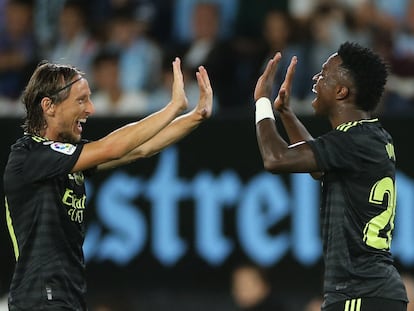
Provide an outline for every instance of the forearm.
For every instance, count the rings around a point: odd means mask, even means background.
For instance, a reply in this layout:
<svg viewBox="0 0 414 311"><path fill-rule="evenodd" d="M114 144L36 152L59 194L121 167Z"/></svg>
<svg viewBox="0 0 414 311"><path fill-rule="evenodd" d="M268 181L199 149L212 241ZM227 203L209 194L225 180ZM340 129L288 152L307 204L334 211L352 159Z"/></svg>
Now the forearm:
<svg viewBox="0 0 414 311"><path fill-rule="evenodd" d="M116 167L130 163L140 158L144 158L149 157L159 152L165 148L173 144L181 139L197 128L202 121L202 118L197 114L192 112L178 117L172 121L172 122L153 137L141 145L137 147L120 159L99 165L98 169L102 170Z"/></svg>
<svg viewBox="0 0 414 311"><path fill-rule="evenodd" d="M91 167L98 166L104 163L120 159L153 137L169 124L177 115L179 111L176 105L170 104L163 109L137 122L134 122L124 126L116 130L99 140L86 144L85 145L79 158L72 171L80 171Z"/></svg>
<svg viewBox="0 0 414 311"><path fill-rule="evenodd" d="M309 140L313 140L313 138L307 130L294 113L290 110L286 109L280 113L280 115L282 122L290 141L291 145L301 142L307 141ZM310 175L315 179L320 179L324 175L320 172L311 172Z"/></svg>
<svg viewBox="0 0 414 311"><path fill-rule="evenodd" d="M313 152L308 143L299 144L292 147L288 145L278 132L274 121L270 119L264 119L256 125L256 133L260 151L262 156L264 168L271 173L315 172L319 169Z"/></svg>
<svg viewBox="0 0 414 311"><path fill-rule="evenodd" d="M198 113L191 112L179 117L178 117L166 127L151 139L134 150L138 154L143 157L148 157L153 155L157 153L163 149L173 144L186 136L195 129L196 129L203 119L201 117Z"/></svg>
<svg viewBox="0 0 414 311"><path fill-rule="evenodd" d="M290 141L290 144L294 144L299 142L304 141L312 140L313 138L311 135L294 113L291 109L284 109L283 111L279 111L279 115Z"/></svg>
<svg viewBox="0 0 414 311"><path fill-rule="evenodd" d="M278 131L276 126L274 120L270 119L265 119L256 124L256 135L259 148L262 158L265 169L270 170L271 172L273 164L278 162L281 159L288 148L288 144L286 142L281 136Z"/></svg>
<svg viewBox="0 0 414 311"><path fill-rule="evenodd" d="M122 156L130 152L137 147L143 144L159 133L164 128L169 125L179 112L172 105L168 105L163 109L150 115L142 120L128 124L112 132L101 140L104 141L108 144L115 147L119 150L119 155Z"/></svg>

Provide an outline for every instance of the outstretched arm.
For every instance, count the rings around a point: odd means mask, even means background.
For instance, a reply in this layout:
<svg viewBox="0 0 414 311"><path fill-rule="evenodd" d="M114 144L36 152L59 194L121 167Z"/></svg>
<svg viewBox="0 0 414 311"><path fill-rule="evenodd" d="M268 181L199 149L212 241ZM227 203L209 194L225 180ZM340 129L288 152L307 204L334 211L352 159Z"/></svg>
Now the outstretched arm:
<svg viewBox="0 0 414 311"><path fill-rule="evenodd" d="M173 69L174 77L172 97L171 101L164 108L157 112L152 114L138 122L133 122L114 131L101 139L84 145L81 153L75 165L72 170L73 172L85 170L114 160L119 160L136 148L149 140L157 134L175 119L181 113L189 106L184 91L184 84L180 64L180 59L176 58L173 63Z"/></svg>
<svg viewBox="0 0 414 311"><path fill-rule="evenodd" d="M269 61L263 74L259 78L255 90L254 95L256 102L256 131L258 144L262 157L265 169L273 173L290 172L312 172L317 171L317 163L313 152L308 144L304 143L291 146L281 137L275 125L271 102L269 99L276 70L281 57L281 53L276 53L274 57ZM276 108L280 108L280 104L286 103L289 95L290 87L296 64L296 57L293 57L291 62L284 82L274 103ZM309 135L304 127L300 128L301 123L292 112L289 116L294 124L289 124L290 135L294 141L300 138ZM288 117L285 121L289 122Z"/></svg>
<svg viewBox="0 0 414 311"><path fill-rule="evenodd" d="M133 150L120 160L113 161L100 165L97 169L104 169L111 168L131 162L140 158L152 156L167 147L181 139L197 128L200 123L211 116L212 112L213 93L207 71L203 66L200 66L198 72L196 73L200 94L199 100L197 106L190 112L184 115L178 117L152 138L143 144Z"/></svg>
<svg viewBox="0 0 414 311"><path fill-rule="evenodd" d="M290 141L290 147L293 147L313 139L312 135L308 131L302 123L297 117L291 108L289 104L290 95L292 84L292 82L297 62L297 58L293 57L287 71L285 79L281 86L277 97L274 102L274 108L278 111L285 129ZM311 176L315 179L320 179L324 173L320 172L310 172Z"/></svg>

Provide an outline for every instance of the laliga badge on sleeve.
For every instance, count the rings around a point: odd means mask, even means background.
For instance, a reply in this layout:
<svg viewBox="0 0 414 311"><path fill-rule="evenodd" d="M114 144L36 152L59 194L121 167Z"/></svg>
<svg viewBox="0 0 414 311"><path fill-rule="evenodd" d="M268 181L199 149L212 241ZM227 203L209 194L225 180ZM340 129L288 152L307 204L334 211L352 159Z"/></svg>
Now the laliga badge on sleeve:
<svg viewBox="0 0 414 311"><path fill-rule="evenodd" d="M72 155L75 151L76 150L76 146L68 143L55 142L50 145L50 146L52 150L68 155Z"/></svg>

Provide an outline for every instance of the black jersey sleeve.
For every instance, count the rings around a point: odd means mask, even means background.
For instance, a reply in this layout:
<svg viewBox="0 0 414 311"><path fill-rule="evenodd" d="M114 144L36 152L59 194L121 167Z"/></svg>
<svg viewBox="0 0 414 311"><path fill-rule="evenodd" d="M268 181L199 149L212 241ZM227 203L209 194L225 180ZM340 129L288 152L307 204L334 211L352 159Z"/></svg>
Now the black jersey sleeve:
<svg viewBox="0 0 414 311"><path fill-rule="evenodd" d="M77 144L75 145L67 143L46 141L42 142L36 142L32 148L30 149L23 165L23 175L28 182L33 182L55 177L61 175L66 175L71 171L79 157L83 147L83 144Z"/></svg>
<svg viewBox="0 0 414 311"><path fill-rule="evenodd" d="M349 132L343 132L334 130L313 140L308 142L314 152L319 167L322 171L341 170L357 170L361 168L361 149Z"/></svg>

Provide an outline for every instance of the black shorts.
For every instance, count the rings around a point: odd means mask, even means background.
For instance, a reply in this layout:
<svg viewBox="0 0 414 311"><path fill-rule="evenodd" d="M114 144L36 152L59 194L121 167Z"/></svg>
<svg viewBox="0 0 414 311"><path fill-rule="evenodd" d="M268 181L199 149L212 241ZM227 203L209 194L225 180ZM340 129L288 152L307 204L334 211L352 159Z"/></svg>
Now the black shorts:
<svg viewBox="0 0 414 311"><path fill-rule="evenodd" d="M387 299L377 298L356 298L332 304L322 309L324 311L407 311L407 303L403 301Z"/></svg>

